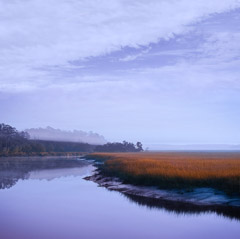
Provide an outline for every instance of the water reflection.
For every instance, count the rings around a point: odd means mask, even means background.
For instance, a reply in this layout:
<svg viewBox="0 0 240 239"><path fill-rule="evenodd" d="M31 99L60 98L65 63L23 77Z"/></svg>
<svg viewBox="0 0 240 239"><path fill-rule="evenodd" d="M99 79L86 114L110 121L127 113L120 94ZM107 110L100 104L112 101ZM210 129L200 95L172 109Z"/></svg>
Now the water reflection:
<svg viewBox="0 0 240 239"><path fill-rule="evenodd" d="M213 213L233 219L240 220L240 207L234 207L226 205L218 206L199 205L188 203L177 201L172 201L161 199L157 199L138 196L124 193L124 197L125 195L129 200L130 201L139 205L140 206L144 206L151 209L163 209L169 212L172 212L179 215L184 214L188 215L193 214L209 213Z"/></svg>
<svg viewBox="0 0 240 239"><path fill-rule="evenodd" d="M40 171L43 179L44 169L46 174L44 177L45 179L49 179L66 175L72 175L74 171L70 171L67 169L78 168L85 166L90 163L84 160L80 160L76 157L17 157L15 158L0 158L0 189L4 189L13 187L20 179L25 179L32 178L36 177ZM58 175L52 170L55 170L58 169ZM59 169L63 169L60 172Z"/></svg>
<svg viewBox="0 0 240 239"><path fill-rule="evenodd" d="M86 168L85 166L92 164L87 161L74 157L31 157L27 158L0 158L0 189L5 189L13 187L20 179L25 180L25 179L50 180L57 178L69 176L75 176L84 175ZM175 202L167 200L161 199L161 200L127 194L124 194L130 201L139 205L154 209L163 209L176 214L196 214L213 212L220 215L233 219L240 220L240 207L234 207L226 205L218 206L207 206L197 205L176 201Z"/></svg>

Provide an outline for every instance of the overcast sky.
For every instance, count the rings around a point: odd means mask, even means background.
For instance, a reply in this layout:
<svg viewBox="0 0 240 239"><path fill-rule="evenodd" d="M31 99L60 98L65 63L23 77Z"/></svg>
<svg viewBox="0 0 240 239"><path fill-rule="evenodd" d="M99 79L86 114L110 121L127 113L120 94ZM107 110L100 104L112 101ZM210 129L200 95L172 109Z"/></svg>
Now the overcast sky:
<svg viewBox="0 0 240 239"><path fill-rule="evenodd" d="M0 122L8 123L20 129L50 126L62 129L77 129L87 131L91 130L103 135L110 141L128 140L133 141L141 140L145 145L157 143L164 144L240 144L240 0L86 0L0 0Z"/></svg>

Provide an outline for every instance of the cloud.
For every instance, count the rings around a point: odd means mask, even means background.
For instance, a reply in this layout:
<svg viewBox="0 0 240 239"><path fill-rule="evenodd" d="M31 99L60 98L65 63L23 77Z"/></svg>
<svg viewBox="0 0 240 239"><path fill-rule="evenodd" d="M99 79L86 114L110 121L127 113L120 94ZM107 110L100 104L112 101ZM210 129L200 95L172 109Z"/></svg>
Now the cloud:
<svg viewBox="0 0 240 239"><path fill-rule="evenodd" d="M147 50L144 50L137 54L133 54L125 56L125 57L119 59L119 61L127 62L135 60L142 57L147 53L149 52L149 49L145 49Z"/></svg>
<svg viewBox="0 0 240 239"><path fill-rule="evenodd" d="M223 61L233 61L240 58L240 43L239 45L240 39L240 32L236 32L228 31L224 30L226 31L216 32L212 33L206 40L202 47L202 51L203 51L205 57L215 58L214 59L219 63Z"/></svg>
<svg viewBox="0 0 240 239"><path fill-rule="evenodd" d="M174 0L170 1L162 0L137 1L117 0L50 0L46 1L38 0L0 0L0 55L1 91L8 91L12 89L19 90L30 90L43 87L55 77L52 71L47 71L46 68L58 66L66 67L74 61L87 59L98 56L108 54L114 51L120 50L125 47L131 47L138 48L141 46L147 46L151 43L155 43L162 39L169 39L174 38L176 34L182 34L193 28L189 26L207 17L212 14L228 11L240 6L240 2L236 0L228 0L222 1L214 0L210 2L206 0ZM58 84L56 80L53 84Z"/></svg>

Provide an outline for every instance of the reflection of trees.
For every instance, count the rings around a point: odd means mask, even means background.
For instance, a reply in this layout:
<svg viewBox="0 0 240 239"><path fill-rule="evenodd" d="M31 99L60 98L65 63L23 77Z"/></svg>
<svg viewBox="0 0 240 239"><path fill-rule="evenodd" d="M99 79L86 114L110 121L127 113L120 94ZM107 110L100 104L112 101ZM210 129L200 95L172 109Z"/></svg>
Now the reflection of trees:
<svg viewBox="0 0 240 239"><path fill-rule="evenodd" d="M19 179L26 179L28 177L28 173L23 172L19 171L4 171L0 170L0 189L10 188L11 187L15 185Z"/></svg>
<svg viewBox="0 0 240 239"><path fill-rule="evenodd" d="M173 213L180 214L196 214L213 212L219 215L221 215L229 218L234 219L240 220L240 207L236 207L225 205L199 205L178 201L173 201L161 199L156 199L133 195L124 193L124 197L125 195L130 201L135 203L141 206L145 206L149 208L161 209L166 210Z"/></svg>
<svg viewBox="0 0 240 239"><path fill-rule="evenodd" d="M50 158L52 157L44 158L38 157L34 158L28 157L30 158L1 158L0 161L0 189L10 188L16 184L18 180L23 179L25 179L29 177L29 172L47 169L52 169L69 168L85 166L88 162L76 160L76 158Z"/></svg>

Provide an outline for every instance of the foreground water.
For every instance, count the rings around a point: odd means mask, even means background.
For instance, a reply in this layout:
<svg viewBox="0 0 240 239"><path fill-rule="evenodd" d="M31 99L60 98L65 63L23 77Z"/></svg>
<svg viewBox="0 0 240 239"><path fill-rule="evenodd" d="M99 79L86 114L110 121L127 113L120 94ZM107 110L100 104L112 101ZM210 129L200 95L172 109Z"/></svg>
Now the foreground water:
<svg viewBox="0 0 240 239"><path fill-rule="evenodd" d="M240 221L236 219L232 219L212 213L178 213L173 211L169 211L163 208L149 207L131 199L116 191L110 191L90 181L83 180L83 177L91 174L94 169L92 165L84 161L66 159L52 163L52 159L46 160L43 164L34 159L30 159L26 160L22 163L16 160L11 164L8 160L0 164L0 183L1 187L0 192L0 238L7 239L21 239L56 238L60 239L91 238L191 238L239 238L240 232Z"/></svg>

